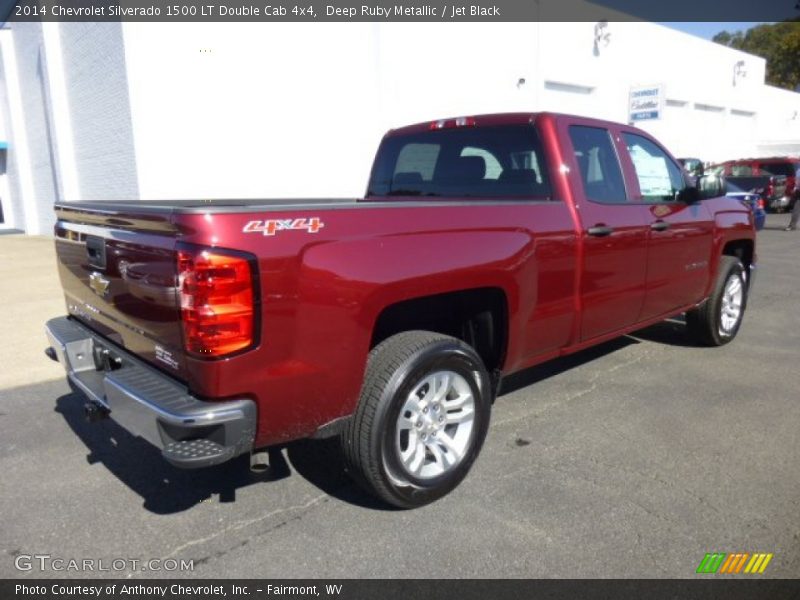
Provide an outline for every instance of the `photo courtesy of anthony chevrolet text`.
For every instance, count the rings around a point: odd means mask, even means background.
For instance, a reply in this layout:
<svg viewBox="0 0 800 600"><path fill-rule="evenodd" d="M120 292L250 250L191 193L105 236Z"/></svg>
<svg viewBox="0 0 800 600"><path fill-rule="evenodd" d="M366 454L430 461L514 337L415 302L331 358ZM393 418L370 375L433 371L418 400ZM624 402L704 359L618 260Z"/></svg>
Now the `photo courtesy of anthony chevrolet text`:
<svg viewBox="0 0 800 600"><path fill-rule="evenodd" d="M0 0L0 600L277 599L384 600L589 599L800 599L800 94L800 2L796 0L674 0L662 3L609 0Z"/></svg>

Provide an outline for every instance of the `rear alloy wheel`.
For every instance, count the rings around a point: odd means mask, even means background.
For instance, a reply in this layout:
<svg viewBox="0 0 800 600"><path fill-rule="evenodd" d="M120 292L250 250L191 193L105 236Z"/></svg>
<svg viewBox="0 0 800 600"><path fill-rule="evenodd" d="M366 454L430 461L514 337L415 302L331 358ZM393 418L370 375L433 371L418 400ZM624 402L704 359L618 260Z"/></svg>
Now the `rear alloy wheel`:
<svg viewBox="0 0 800 600"><path fill-rule="evenodd" d="M470 346L452 337L424 331L410 331L393 336L375 347L370 354L359 404L342 437L342 444L348 471L366 489L388 503L401 508L412 508L432 502L450 492L464 479L480 450L488 428L491 400L489 378L480 358Z"/></svg>
<svg viewBox="0 0 800 600"><path fill-rule="evenodd" d="M453 371L435 371L418 383L408 395L396 421L395 450L407 475L422 480L438 477L454 470L466 455L473 432L475 416L475 400L470 385L464 377Z"/></svg>
<svg viewBox="0 0 800 600"><path fill-rule="evenodd" d="M717 281L710 297L697 307L686 313L686 321L689 334L699 343L711 346L721 346L731 341L737 334L742 322L747 302L748 285L745 268L737 257L723 256L720 259Z"/></svg>

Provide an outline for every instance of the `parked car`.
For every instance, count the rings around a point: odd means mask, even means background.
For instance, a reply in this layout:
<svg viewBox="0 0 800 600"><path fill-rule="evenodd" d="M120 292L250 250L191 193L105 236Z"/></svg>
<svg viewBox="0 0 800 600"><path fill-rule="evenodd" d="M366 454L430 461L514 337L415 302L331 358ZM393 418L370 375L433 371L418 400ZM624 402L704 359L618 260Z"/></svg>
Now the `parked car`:
<svg viewBox="0 0 800 600"><path fill-rule="evenodd" d="M766 208L772 206L781 206L783 201L786 197L787 180L785 176L762 175L752 176L754 175L726 176L722 175L726 169L724 164L709 166L707 171L715 176L724 177L728 196L737 198L744 202L752 210L757 231L763 229L766 219ZM729 171L736 172L747 172L749 167L739 168L735 167Z"/></svg>
<svg viewBox="0 0 800 600"><path fill-rule="evenodd" d="M780 213L792 209L795 203L800 196L800 189L797 184L797 174L800 170L800 157L769 157L767 158L753 158L728 161L715 166L718 172L727 177L732 176L761 176L786 177L785 189L782 195L770 193L767 208Z"/></svg>
<svg viewBox="0 0 800 600"><path fill-rule="evenodd" d="M566 115L543 113L493 115L436 120L393 130L385 135L376 155L365 198L357 200L93 201L56 204L55 247L68 316L48 321L49 354L61 362L74 386L88 397L87 414L92 420L107 416L160 449L164 459L179 467L208 467L250 452L253 469L266 465L265 448L301 438L339 437L348 471L364 487L391 505L410 508L436 500L460 484L478 455L487 432L493 400L504 376L686 312L687 331L702 344L717 346L733 341L742 322L756 260L753 220L743 203L725 196L719 179L702 177L692 186L674 158L648 133L626 125Z"/></svg>
<svg viewBox="0 0 800 600"><path fill-rule="evenodd" d="M771 186L770 177L764 176L760 177L731 177L726 179L726 196L741 200L753 213L754 222L756 230L762 230L765 224L766 218L766 212L765 208L769 202L766 191ZM774 189L774 183L772 183Z"/></svg>

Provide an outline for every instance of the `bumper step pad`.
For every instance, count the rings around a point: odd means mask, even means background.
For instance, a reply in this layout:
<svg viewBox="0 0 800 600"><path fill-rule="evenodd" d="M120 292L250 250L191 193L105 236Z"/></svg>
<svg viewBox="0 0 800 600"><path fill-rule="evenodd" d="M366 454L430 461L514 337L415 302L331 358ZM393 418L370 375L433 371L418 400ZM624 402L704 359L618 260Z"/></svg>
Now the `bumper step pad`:
<svg viewBox="0 0 800 600"><path fill-rule="evenodd" d="M192 440L174 441L166 444L162 451L164 459L174 465L184 468L191 468L193 462L203 466L208 466L225 462L234 456L233 448L224 446L208 439L196 439Z"/></svg>

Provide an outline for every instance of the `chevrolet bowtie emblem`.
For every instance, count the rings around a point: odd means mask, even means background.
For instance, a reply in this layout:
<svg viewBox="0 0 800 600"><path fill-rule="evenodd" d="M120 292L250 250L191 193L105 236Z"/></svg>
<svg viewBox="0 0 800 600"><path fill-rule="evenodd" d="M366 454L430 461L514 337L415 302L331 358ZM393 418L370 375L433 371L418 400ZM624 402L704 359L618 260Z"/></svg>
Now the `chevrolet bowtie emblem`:
<svg viewBox="0 0 800 600"><path fill-rule="evenodd" d="M101 297L103 297L107 294L110 283L110 281L104 278L103 278L101 274L97 272L92 272L89 278L89 284L95 293Z"/></svg>

